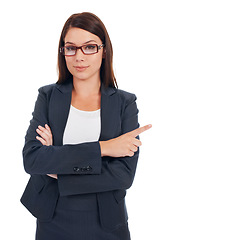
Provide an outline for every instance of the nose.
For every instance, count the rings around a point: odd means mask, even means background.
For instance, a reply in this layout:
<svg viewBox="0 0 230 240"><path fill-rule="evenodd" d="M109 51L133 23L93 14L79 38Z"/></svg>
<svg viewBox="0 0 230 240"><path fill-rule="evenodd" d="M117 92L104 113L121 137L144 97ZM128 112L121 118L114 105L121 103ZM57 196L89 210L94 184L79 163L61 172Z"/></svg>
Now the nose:
<svg viewBox="0 0 230 240"><path fill-rule="evenodd" d="M81 49L77 49L76 52L75 59L77 62L82 61L84 61L85 56L82 51Z"/></svg>

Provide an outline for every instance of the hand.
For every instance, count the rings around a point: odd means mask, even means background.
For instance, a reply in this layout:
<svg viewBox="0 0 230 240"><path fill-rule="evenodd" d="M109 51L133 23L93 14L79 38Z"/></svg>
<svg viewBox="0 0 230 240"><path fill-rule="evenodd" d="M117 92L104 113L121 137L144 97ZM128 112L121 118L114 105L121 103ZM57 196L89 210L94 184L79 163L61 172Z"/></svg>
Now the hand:
<svg viewBox="0 0 230 240"><path fill-rule="evenodd" d="M138 149L138 147L142 145L141 141L136 138L136 136L137 136L143 132L151 128L153 126L150 124L144 126L122 135L116 138L108 140L109 141L102 141L98 142L100 143L102 157L104 156L119 157L130 156L130 157L134 155L134 154Z"/></svg>
<svg viewBox="0 0 230 240"><path fill-rule="evenodd" d="M57 174L47 174L47 176L57 179L58 179L57 176Z"/></svg>
<svg viewBox="0 0 230 240"><path fill-rule="evenodd" d="M36 128L36 132L42 137L37 136L36 139L40 141L43 145L49 146L53 144L52 137L52 133L50 127L46 124L45 123L45 128L41 126L38 126L37 130ZM47 176L57 179L57 174L47 174Z"/></svg>
<svg viewBox="0 0 230 240"><path fill-rule="evenodd" d="M38 140L44 145L49 146L53 144L52 135L52 133L50 127L46 124L45 123L45 128L41 126L38 126L37 130L36 128L36 131L40 136L41 137L37 136L36 139Z"/></svg>

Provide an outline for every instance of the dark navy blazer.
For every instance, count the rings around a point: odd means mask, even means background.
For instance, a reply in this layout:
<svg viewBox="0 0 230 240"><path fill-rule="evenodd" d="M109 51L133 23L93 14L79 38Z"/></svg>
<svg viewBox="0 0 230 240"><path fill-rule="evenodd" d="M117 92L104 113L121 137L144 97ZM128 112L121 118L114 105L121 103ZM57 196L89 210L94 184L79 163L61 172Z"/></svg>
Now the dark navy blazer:
<svg viewBox="0 0 230 240"><path fill-rule="evenodd" d="M101 87L101 130L100 137L98 141L69 145L63 145L63 135L67 120L71 103L72 90L73 84L71 80L65 84L53 84L39 88L39 94L34 108L33 117L31 121L25 137L25 144L23 150L23 159L25 171L31 175L28 183L21 199L24 206L37 218L41 221L51 221L59 195L62 196L93 193L97 195L101 223L104 228L108 230L113 230L118 226L126 223L128 218L124 199L126 193L126 189L130 188L133 182L139 153L139 148L133 157L120 157L116 158L107 156L101 158L101 151L99 141L105 141L119 136L135 129L139 127L138 118L138 111L136 103L136 95L116 88L106 87L102 82ZM36 138L37 135L36 130L39 125L43 126L47 123L50 126L53 137L53 146L43 146ZM45 174L58 174L58 180L51 178Z"/></svg>

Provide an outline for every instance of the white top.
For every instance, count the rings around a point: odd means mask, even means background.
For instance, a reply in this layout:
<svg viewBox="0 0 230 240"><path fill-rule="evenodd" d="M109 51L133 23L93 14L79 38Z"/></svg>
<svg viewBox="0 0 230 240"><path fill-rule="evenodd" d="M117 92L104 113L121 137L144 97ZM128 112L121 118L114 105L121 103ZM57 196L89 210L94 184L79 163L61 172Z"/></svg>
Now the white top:
<svg viewBox="0 0 230 240"><path fill-rule="evenodd" d="M77 144L85 142L89 142L98 141L100 136L101 128L100 113L100 109L99 109L95 111L83 111L76 108L71 105L68 118L63 137L63 144Z"/></svg>

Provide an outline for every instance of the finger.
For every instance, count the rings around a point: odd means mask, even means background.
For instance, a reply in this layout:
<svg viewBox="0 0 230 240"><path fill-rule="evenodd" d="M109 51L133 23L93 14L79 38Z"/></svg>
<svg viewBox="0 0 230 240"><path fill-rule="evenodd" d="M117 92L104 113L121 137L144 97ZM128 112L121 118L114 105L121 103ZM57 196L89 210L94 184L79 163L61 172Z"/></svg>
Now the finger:
<svg viewBox="0 0 230 240"><path fill-rule="evenodd" d="M152 126L153 125L149 124L147 125L146 125L142 127L136 129L128 133L128 135L133 136L131 137L135 137L147 130L151 128Z"/></svg>
<svg viewBox="0 0 230 240"><path fill-rule="evenodd" d="M39 135L45 140L47 144L46 144L47 146L52 145L52 134L51 130L47 124L45 124L45 128L40 125L39 125L37 130L36 130Z"/></svg>
<svg viewBox="0 0 230 240"><path fill-rule="evenodd" d="M45 127L52 136L52 133L50 128L47 123L46 125L45 123Z"/></svg>
<svg viewBox="0 0 230 240"><path fill-rule="evenodd" d="M38 128L37 127L36 131L40 136L44 138L49 136L43 131Z"/></svg>
<svg viewBox="0 0 230 240"><path fill-rule="evenodd" d="M134 145L138 147L142 145L142 142L136 138L133 138L132 142L133 144Z"/></svg>
<svg viewBox="0 0 230 240"><path fill-rule="evenodd" d="M131 150L127 156L131 157L134 156L134 152L132 151Z"/></svg>
<svg viewBox="0 0 230 240"><path fill-rule="evenodd" d="M38 126L38 129L49 137L50 137L51 139L52 135L51 131L50 131L47 129L41 126Z"/></svg>
<svg viewBox="0 0 230 240"><path fill-rule="evenodd" d="M47 176L57 179L57 174L47 174Z"/></svg>
<svg viewBox="0 0 230 240"><path fill-rule="evenodd" d="M36 139L40 141L42 144L43 145L47 145L46 141L42 138L38 136L36 136Z"/></svg>
<svg viewBox="0 0 230 240"><path fill-rule="evenodd" d="M133 144L130 148L130 150L133 152L135 152L139 149L135 146Z"/></svg>
<svg viewBox="0 0 230 240"><path fill-rule="evenodd" d="M51 135L51 132L47 129L39 125L38 128L40 130L49 136Z"/></svg>
<svg viewBox="0 0 230 240"><path fill-rule="evenodd" d="M50 138L49 134L48 136L47 133L44 132L39 129L36 129L36 131L44 140L48 142Z"/></svg>

